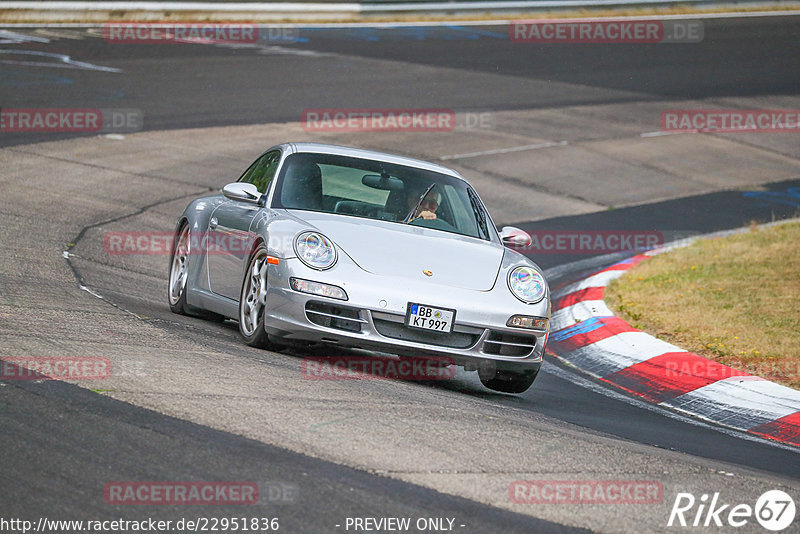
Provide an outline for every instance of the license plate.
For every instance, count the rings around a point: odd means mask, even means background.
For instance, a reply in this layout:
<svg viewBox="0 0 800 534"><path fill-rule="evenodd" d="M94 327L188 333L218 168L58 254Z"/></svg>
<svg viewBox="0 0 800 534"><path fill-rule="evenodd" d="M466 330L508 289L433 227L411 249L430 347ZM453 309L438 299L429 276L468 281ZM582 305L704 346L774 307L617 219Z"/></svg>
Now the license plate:
<svg viewBox="0 0 800 534"><path fill-rule="evenodd" d="M453 327L456 310L434 307L416 303L409 303L406 316L406 326L414 328L450 333Z"/></svg>

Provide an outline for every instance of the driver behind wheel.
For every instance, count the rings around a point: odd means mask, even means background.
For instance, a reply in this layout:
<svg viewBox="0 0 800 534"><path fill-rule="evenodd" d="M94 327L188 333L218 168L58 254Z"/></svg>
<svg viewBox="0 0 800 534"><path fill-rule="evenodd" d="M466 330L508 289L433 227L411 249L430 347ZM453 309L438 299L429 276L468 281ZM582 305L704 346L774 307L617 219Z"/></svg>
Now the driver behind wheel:
<svg viewBox="0 0 800 534"><path fill-rule="evenodd" d="M436 212L441 201L441 194L434 189L428 192L424 199L419 202L420 197L425 191L424 189L414 191L409 193L407 197L408 210L416 209L410 220L412 221L421 218L428 220L434 220L438 218ZM420 206L417 206L418 201Z"/></svg>

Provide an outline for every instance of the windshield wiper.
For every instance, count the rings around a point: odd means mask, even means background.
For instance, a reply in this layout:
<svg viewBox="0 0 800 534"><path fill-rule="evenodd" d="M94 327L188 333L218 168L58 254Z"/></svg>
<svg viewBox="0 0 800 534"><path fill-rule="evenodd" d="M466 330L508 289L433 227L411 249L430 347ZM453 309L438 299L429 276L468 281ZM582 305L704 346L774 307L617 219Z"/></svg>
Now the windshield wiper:
<svg viewBox="0 0 800 534"><path fill-rule="evenodd" d="M476 193L471 188L467 188L467 193L475 216L479 231L481 231L486 239L490 239L486 217Z"/></svg>
<svg viewBox="0 0 800 534"><path fill-rule="evenodd" d="M409 224L414 214L420 206L423 201L431 190L435 187L436 183L435 182L430 185L420 197L418 201L411 211L407 214L403 221L404 224Z"/></svg>

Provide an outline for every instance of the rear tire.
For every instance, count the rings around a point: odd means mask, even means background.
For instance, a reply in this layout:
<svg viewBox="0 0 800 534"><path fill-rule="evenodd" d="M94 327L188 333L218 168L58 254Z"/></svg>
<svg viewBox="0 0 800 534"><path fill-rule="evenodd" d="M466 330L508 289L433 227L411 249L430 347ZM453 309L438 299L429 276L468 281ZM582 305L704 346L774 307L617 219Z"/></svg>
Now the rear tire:
<svg viewBox="0 0 800 534"><path fill-rule="evenodd" d="M188 260L191 252L190 248L189 229L188 224L184 222L180 228L171 253L170 262L168 297L170 308L173 313L184 315L190 315L190 309L187 303L187 298Z"/></svg>
<svg viewBox="0 0 800 534"><path fill-rule="evenodd" d="M250 257L244 277L239 302L239 330L246 344L259 348L277 350L282 347L271 342L265 330L264 320L266 313L267 275L268 266L266 249L262 243L257 248Z"/></svg>
<svg viewBox="0 0 800 534"><path fill-rule="evenodd" d="M191 248L188 223L184 222L181 226L170 257L170 269L169 274L168 301L172 312L180 315L193 316L217 322L224 322L226 317L216 313L192 307L187 304L188 259L191 254Z"/></svg>
<svg viewBox="0 0 800 534"><path fill-rule="evenodd" d="M506 393L522 393L530 388L538 374L538 370L521 372L504 370L496 370L493 376L487 377L479 373L479 377L483 385L490 389Z"/></svg>

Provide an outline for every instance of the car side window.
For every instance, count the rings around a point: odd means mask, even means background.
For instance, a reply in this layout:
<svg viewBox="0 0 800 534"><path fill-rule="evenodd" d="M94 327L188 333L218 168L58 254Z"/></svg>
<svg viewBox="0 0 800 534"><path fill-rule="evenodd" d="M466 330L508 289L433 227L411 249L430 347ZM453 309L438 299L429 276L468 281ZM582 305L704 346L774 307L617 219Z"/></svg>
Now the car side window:
<svg viewBox="0 0 800 534"><path fill-rule="evenodd" d="M281 153L278 149L265 154L255 161L241 177L238 181L254 184L260 193L265 193L274 177L280 160Z"/></svg>

